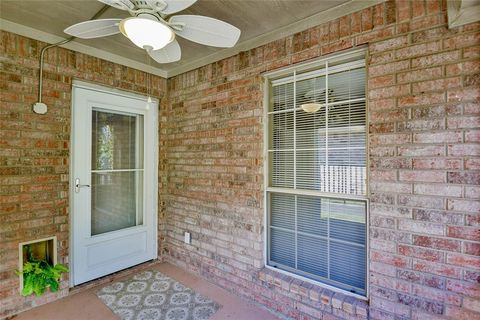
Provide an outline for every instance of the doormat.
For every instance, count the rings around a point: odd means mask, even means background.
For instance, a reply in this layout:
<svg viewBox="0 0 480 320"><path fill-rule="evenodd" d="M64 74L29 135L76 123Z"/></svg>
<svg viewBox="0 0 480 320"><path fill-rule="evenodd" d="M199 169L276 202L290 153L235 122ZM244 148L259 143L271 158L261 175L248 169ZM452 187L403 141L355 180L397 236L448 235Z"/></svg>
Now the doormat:
<svg viewBox="0 0 480 320"><path fill-rule="evenodd" d="M96 294L113 312L123 320L208 320L221 306L212 300L196 292L173 279L157 271L143 271L127 280L115 282L97 291Z"/></svg>

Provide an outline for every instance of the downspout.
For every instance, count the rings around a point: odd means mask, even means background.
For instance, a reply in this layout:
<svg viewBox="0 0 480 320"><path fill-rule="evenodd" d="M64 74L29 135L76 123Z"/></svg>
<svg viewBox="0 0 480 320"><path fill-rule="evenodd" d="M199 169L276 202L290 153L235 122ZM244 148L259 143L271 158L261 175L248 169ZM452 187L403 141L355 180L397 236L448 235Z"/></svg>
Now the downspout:
<svg viewBox="0 0 480 320"><path fill-rule="evenodd" d="M33 106L33 111L38 114L45 114L48 109L46 104L42 102L43 78L43 69L45 52L49 49L55 47L63 45L70 42L77 37L73 36L59 42L52 44L46 46L42 48L40 55L39 66L40 66L39 71L38 97L38 101ZM110 6L109 5L105 5L89 20L94 20L101 16Z"/></svg>

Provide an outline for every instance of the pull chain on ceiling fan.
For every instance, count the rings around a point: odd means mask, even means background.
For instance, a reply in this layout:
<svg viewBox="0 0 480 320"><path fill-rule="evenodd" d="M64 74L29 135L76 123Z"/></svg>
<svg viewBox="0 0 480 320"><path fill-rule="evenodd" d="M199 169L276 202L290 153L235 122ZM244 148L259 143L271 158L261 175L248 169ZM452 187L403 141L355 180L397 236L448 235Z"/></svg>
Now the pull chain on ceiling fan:
<svg viewBox="0 0 480 320"><path fill-rule="evenodd" d="M210 46L219 47L233 47L239 39L241 31L229 23L209 17L194 15L178 15L167 17L172 14L183 10L194 4L198 0L97 0L118 9L127 11L133 16L125 19L102 19L85 21L72 25L63 31L69 35L84 39L89 39L103 37L121 33L139 47L145 49L152 59L160 63L168 63L180 60L181 56L181 49L175 37L177 35L191 41Z"/></svg>

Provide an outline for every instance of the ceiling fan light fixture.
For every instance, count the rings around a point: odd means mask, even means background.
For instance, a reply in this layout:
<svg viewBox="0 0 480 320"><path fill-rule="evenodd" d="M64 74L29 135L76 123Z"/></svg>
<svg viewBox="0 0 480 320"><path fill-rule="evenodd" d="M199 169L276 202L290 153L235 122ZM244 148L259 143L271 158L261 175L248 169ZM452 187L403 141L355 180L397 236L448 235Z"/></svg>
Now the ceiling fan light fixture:
<svg viewBox="0 0 480 320"><path fill-rule="evenodd" d="M314 113L318 111L322 106L322 104L318 103L306 103L301 105L302 110L308 113Z"/></svg>
<svg viewBox="0 0 480 320"><path fill-rule="evenodd" d="M153 50L157 50L164 47L175 39L175 34L168 26L158 21L149 18L139 17L134 17L130 18L127 18L121 21L119 27L121 32L137 46L144 49Z"/></svg>

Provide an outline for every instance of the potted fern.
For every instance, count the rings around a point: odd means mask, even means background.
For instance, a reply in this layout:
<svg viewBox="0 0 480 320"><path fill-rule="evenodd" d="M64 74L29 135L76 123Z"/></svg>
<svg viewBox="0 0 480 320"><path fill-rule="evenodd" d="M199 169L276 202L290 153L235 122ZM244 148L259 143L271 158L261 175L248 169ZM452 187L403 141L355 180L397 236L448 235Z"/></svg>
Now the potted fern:
<svg viewBox="0 0 480 320"><path fill-rule="evenodd" d="M62 273L68 272L68 268L61 264L52 265L45 260L38 260L33 257L31 248L27 245L27 262L23 264L23 269L20 271L16 271L16 275L23 276L23 287L21 293L24 296L28 296L34 293L38 296L42 295L48 287L53 293L59 290L59 281Z"/></svg>

